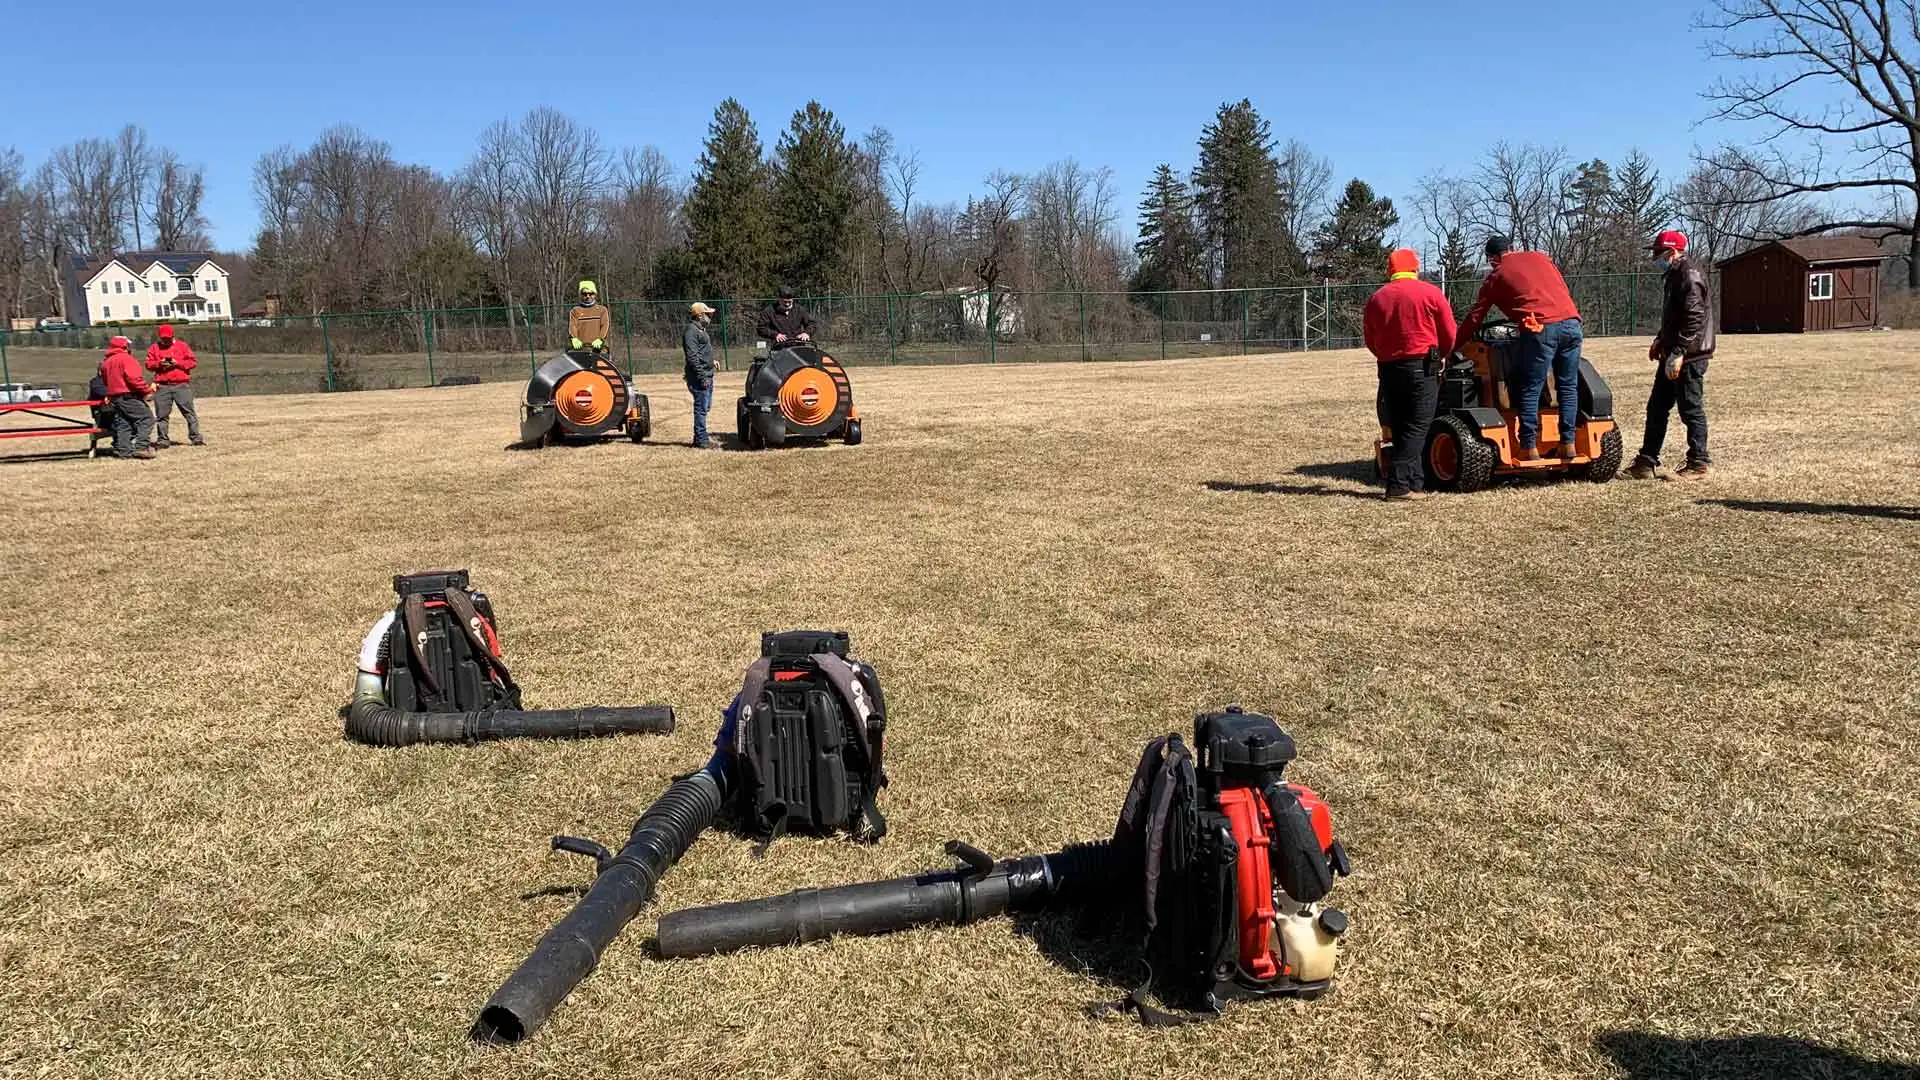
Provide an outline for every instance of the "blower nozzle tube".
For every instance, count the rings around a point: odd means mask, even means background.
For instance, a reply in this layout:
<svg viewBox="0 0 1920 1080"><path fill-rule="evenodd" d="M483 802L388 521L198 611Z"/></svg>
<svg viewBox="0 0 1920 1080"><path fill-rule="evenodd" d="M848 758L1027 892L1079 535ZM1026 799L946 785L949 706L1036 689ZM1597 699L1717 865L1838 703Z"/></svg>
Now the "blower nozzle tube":
<svg viewBox="0 0 1920 1080"><path fill-rule="evenodd" d="M675 726L672 706L657 705L625 707L522 711L505 709L447 713L421 713L398 710L377 699L361 697L348 706L343 720L346 738L374 746L399 747L430 743L470 743L510 738L579 739L633 733L671 733Z"/></svg>
<svg viewBox="0 0 1920 1080"><path fill-rule="evenodd" d="M1060 904L1075 903L1096 895L1110 869L1107 842L1070 846L1058 852L995 861L957 840L947 849L966 863L963 867L885 881L799 891L775 897L674 911L660 918L656 941L662 958L682 958L726 952L748 947L792 944L822 940L838 934L877 935L924 925L961 925L1009 912L1034 912Z"/></svg>
<svg viewBox="0 0 1920 1080"><path fill-rule="evenodd" d="M532 953L484 1005L469 1035L475 1041L496 1044L517 1044L530 1036L597 964L602 952L648 901L659 880L713 820L725 798L730 781L726 750L715 752L703 770L675 781L640 817L618 855L601 853L599 875L580 902L540 940ZM556 837L555 848L579 851L581 842Z"/></svg>

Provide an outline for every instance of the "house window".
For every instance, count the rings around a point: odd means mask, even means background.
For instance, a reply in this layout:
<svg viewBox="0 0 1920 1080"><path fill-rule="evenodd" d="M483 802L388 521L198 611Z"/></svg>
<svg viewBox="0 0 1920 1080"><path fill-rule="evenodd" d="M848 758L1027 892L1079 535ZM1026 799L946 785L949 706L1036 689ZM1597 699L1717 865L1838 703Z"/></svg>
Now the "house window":
<svg viewBox="0 0 1920 1080"><path fill-rule="evenodd" d="M102 311L102 315L104 319L111 319L111 308L107 306L103 306Z"/></svg>
<svg viewBox="0 0 1920 1080"><path fill-rule="evenodd" d="M109 283L105 282L101 282L101 290L104 296L109 292Z"/></svg>
<svg viewBox="0 0 1920 1080"><path fill-rule="evenodd" d="M156 318L166 318L169 314L169 306L164 304L156 306Z"/></svg>
<svg viewBox="0 0 1920 1080"><path fill-rule="evenodd" d="M119 281L115 281L113 284L115 293L117 294L122 292L122 287L123 283Z"/></svg>
<svg viewBox="0 0 1920 1080"><path fill-rule="evenodd" d="M168 287L168 282L164 279L155 282L154 287L155 291L160 292L167 291Z"/></svg>
<svg viewBox="0 0 1920 1080"><path fill-rule="evenodd" d="M178 279L178 291L185 292L192 292L193 282L190 277L182 277Z"/></svg>
<svg viewBox="0 0 1920 1080"><path fill-rule="evenodd" d="M132 307L132 318L136 320L141 319L140 308L139 304Z"/></svg>
<svg viewBox="0 0 1920 1080"><path fill-rule="evenodd" d="M1814 301L1831 300L1834 294L1834 275L1830 273L1817 273L1809 275L1809 299Z"/></svg>
<svg viewBox="0 0 1920 1080"><path fill-rule="evenodd" d="M207 293L219 292L219 281L216 279L208 279L204 282Z"/></svg>

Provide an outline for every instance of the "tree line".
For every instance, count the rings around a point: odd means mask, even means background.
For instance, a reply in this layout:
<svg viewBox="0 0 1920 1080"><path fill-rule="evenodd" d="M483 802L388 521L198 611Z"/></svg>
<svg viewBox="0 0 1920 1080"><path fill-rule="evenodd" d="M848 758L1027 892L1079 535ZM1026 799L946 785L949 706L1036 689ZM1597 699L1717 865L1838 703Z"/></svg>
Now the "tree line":
<svg viewBox="0 0 1920 1080"><path fill-rule="evenodd" d="M548 107L480 132L472 157L451 174L398 160L389 145L347 125L329 130L307 147L283 146L261 156L251 177L261 225L248 252L223 255L241 297L277 292L290 312L567 303L580 276L599 279L607 296L686 299L764 296L783 283L810 294L926 293L959 290L1150 292L1377 281L1391 245L1415 246L1434 275L1461 279L1481 272L1480 241L1495 231L1552 254L1570 274L1644 270L1646 238L1669 224L1688 230L1701 256L1714 261L1767 238L1837 231L1914 239L1920 176L1920 54L1914 0L1717 0L1700 25L1735 72L1706 90L1715 117L1764 129L1761 140L1697 154L1686 175L1669 180L1637 149L1611 159L1576 157L1563 146L1499 143L1457 169L1428 173L1396 204L1359 177L1335 187L1333 164L1297 140L1281 141L1249 100L1224 103L1200 131L1191 163L1162 163L1148 182L1129 230L1112 170L1066 158L1033 172L990 171L964 200L929 199L918 156L881 127L854 137L817 101L796 110L768 150L751 115L731 98L716 109L701 155L684 178L656 147L609 149L592 129ZM30 171L19 152L0 149L0 311L12 316L59 311L61 272L69 261L137 248L205 248L204 173L130 124L111 138L87 138L57 149ZM1905 260L1909 287L1920 288L1920 260ZM1822 85L1834 96L1817 105L1804 92Z"/></svg>

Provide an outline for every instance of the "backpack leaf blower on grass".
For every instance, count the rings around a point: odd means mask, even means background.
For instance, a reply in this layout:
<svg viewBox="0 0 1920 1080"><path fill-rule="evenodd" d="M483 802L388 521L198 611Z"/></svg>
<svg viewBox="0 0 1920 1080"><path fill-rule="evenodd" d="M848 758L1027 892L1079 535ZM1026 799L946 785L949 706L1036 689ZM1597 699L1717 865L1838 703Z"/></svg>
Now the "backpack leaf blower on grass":
<svg viewBox="0 0 1920 1080"><path fill-rule="evenodd" d="M661 957L674 958L825 939L837 934L880 934L922 925L962 925L998 915L1074 907L1121 916L1141 943L1150 979L1117 1007L1137 1012L1148 1025L1165 1026L1194 1019L1150 1006L1145 992L1215 1015L1226 1000L1285 996L1315 997L1329 988L1347 917L1321 903L1350 865L1342 845L1333 839L1330 810L1310 788L1282 781L1284 766L1296 756L1293 741L1271 718L1234 709L1197 717L1192 753L1176 734L1153 739L1141 758L1111 840L998 861L959 840L946 845L961 866L890 881L800 891L777 897L677 911L661 917L656 938Z"/></svg>
<svg viewBox="0 0 1920 1080"><path fill-rule="evenodd" d="M533 952L486 1003L469 1033L473 1041L513 1045L529 1037L598 963L603 951L648 901L661 878L724 809L730 808L744 833L768 841L786 831L825 835L843 831L862 842L876 842L886 830L874 800L886 781L881 766L886 709L874 668L849 656L849 636L843 632L793 631L762 634L761 657L748 668L743 687L728 708L712 755L700 771L678 778L641 816L617 855L590 839L554 836L552 849L595 858L597 877L577 905L539 941Z"/></svg>
<svg viewBox="0 0 1920 1080"><path fill-rule="evenodd" d="M521 691L504 662L493 607L485 593L472 590L466 569L394 576L397 607L378 621L363 642L354 698L341 712L346 738L369 745L396 747L427 743L469 743L515 737L559 739L584 738L629 733L669 733L675 724L670 705L530 711L521 708Z"/></svg>

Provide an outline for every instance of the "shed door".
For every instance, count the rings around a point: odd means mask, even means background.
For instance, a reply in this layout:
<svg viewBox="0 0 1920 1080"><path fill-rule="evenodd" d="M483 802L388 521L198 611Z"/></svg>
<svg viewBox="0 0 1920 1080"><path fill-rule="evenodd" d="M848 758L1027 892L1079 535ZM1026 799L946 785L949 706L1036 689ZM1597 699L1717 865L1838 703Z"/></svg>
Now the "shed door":
<svg viewBox="0 0 1920 1080"><path fill-rule="evenodd" d="M1833 322L1834 328L1868 327L1875 324L1874 295L1877 288L1877 268L1868 266L1834 268L1834 301Z"/></svg>

